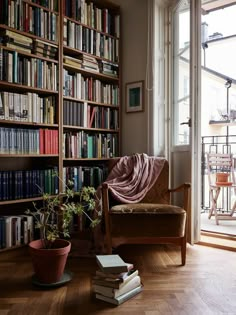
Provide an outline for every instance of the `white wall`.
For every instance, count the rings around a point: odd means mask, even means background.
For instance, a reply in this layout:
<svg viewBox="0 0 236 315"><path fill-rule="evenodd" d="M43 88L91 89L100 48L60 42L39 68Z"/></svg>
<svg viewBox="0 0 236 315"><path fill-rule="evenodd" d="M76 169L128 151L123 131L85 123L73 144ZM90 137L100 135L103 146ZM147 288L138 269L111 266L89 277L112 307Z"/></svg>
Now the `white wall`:
<svg viewBox="0 0 236 315"><path fill-rule="evenodd" d="M122 89L123 94L122 97L121 134L121 155L127 155L138 152L140 153L147 152L148 139L147 138L148 134L147 121L147 93L145 93L144 112L130 113L126 113L125 104L125 85L129 82L145 80L147 57L147 31L148 1L140 0L114 0L112 1L121 7L121 61L122 65L121 69Z"/></svg>

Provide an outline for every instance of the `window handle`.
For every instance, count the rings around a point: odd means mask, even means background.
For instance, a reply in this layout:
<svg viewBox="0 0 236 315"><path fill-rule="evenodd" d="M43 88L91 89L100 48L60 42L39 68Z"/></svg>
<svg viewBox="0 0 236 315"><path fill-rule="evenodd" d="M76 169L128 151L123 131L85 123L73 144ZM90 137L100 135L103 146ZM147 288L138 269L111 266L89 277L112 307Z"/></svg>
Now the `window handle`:
<svg viewBox="0 0 236 315"><path fill-rule="evenodd" d="M183 122L179 124L181 125L188 125L188 127L191 127L191 118L189 118L187 122Z"/></svg>

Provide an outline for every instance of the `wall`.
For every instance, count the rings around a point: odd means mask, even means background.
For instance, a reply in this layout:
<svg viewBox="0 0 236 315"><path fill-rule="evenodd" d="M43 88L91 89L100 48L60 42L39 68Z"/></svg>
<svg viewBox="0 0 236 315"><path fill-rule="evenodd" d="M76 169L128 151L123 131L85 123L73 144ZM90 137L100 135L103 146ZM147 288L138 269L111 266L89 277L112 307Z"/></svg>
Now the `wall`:
<svg viewBox="0 0 236 315"><path fill-rule="evenodd" d="M147 93L145 92L144 112L130 113L126 113L125 102L125 86L127 82L145 80L147 56L147 18L148 14L147 13L148 1L140 0L114 0L112 1L121 7L121 34L122 38L121 42L122 46L121 51L122 65L121 69L122 73L121 77L122 81L122 93L121 138L121 155L127 155L138 152L140 153L147 152L148 138L147 117Z"/></svg>

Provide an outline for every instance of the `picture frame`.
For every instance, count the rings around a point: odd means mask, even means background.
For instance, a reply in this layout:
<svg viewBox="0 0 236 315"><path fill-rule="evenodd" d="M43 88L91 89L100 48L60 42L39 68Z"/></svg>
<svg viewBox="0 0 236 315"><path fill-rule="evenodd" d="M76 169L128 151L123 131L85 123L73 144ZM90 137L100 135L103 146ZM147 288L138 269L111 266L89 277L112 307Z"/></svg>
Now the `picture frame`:
<svg viewBox="0 0 236 315"><path fill-rule="evenodd" d="M126 112L128 113L139 112L144 111L144 80L140 81L126 83Z"/></svg>

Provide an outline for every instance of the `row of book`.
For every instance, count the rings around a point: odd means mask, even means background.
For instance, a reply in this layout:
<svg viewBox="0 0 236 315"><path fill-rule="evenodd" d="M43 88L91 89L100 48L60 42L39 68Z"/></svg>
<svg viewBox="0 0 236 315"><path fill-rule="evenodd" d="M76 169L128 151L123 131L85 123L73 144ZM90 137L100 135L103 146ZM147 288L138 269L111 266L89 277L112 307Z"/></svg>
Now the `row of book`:
<svg viewBox="0 0 236 315"><path fill-rule="evenodd" d="M65 18L64 17L63 44L69 47L75 49L97 56L101 58L107 59L113 62L119 62L119 39L111 37L79 24Z"/></svg>
<svg viewBox="0 0 236 315"><path fill-rule="evenodd" d="M33 216L29 215L13 215L11 216L0 216L0 249L9 248L16 246L26 245L27 244L34 239L34 223Z"/></svg>
<svg viewBox="0 0 236 315"><path fill-rule="evenodd" d="M99 267L95 274L92 278L92 291L96 299L104 301L115 305L119 305L123 303L131 298L135 296L142 291L143 287L139 273L138 269L135 269L133 264L124 262L124 260L118 255L97 255L96 260Z"/></svg>
<svg viewBox="0 0 236 315"><path fill-rule="evenodd" d="M107 33L113 36L119 37L120 33L119 34L120 24L120 16L106 8L99 8L95 3L91 2L87 2L84 0L63 0L64 10L64 14L67 16L93 28L99 31Z"/></svg>
<svg viewBox="0 0 236 315"><path fill-rule="evenodd" d="M90 134L82 130L77 132L65 132L63 135L63 153L65 158L112 158L118 156L118 135L109 133L105 134L100 133Z"/></svg>
<svg viewBox="0 0 236 315"><path fill-rule="evenodd" d="M108 169L105 165L101 165L99 166L92 166L94 167L86 166L82 166L64 167L63 170L63 191L67 190L66 189L66 184L69 180L74 182L74 191L79 191L84 186L91 186L96 188L101 185L101 184L106 178L108 174Z"/></svg>
<svg viewBox="0 0 236 315"><path fill-rule="evenodd" d="M55 110L56 104L56 100L54 96L42 97L35 93L28 92L24 94L15 93L6 91L4 92L0 92L0 119L7 120L21 121L37 123L54 124L56 123Z"/></svg>
<svg viewBox="0 0 236 315"><path fill-rule="evenodd" d="M33 41L32 53L37 55L40 56L46 57L52 59L57 59L58 55L58 46L54 44L47 42L37 38L36 37Z"/></svg>
<svg viewBox="0 0 236 315"><path fill-rule="evenodd" d="M24 52L31 53L33 45L33 39L29 37L17 33L10 30L5 29L1 29L0 32L0 41L1 45L3 45L9 48L14 48L20 50Z"/></svg>
<svg viewBox="0 0 236 315"><path fill-rule="evenodd" d="M66 125L79 126L89 128L95 128L110 129L117 130L119 125L119 114L118 110L113 109L109 107L103 107L88 105L86 101L85 103L64 100L63 105L63 124Z"/></svg>
<svg viewBox="0 0 236 315"><path fill-rule="evenodd" d="M52 195L58 194L59 188L59 181L57 175L57 168L51 168L47 169L20 170L12 171L0 171L0 201L31 198L42 196L43 192ZM97 188L106 178L108 174L107 166L101 165L99 166L82 166L64 167L63 170L62 186L63 191L66 191L66 184L69 180L74 182L74 186L73 187L74 191L79 191L84 186L91 186Z"/></svg>
<svg viewBox="0 0 236 315"><path fill-rule="evenodd" d="M0 127L0 154L58 154L58 130L39 128L41 129L30 129L18 128Z"/></svg>
<svg viewBox="0 0 236 315"><path fill-rule="evenodd" d="M100 72L106 75L117 77L118 77L119 73L119 68L117 64L112 63L102 60L101 60L99 64L100 68Z"/></svg>
<svg viewBox="0 0 236 315"><path fill-rule="evenodd" d="M96 79L92 77L84 77L80 72L75 73L70 70L64 69L63 73L64 83L63 90L64 96L68 96L80 99L97 102L107 104L118 106L119 104L119 88L118 84L114 84L106 83L100 80Z"/></svg>
<svg viewBox="0 0 236 315"><path fill-rule="evenodd" d="M0 171L0 201L20 199L31 198L42 196L43 193L47 193L51 195L57 194L59 185L58 179L55 175L55 168L50 168L48 169L40 169L26 170L4 171Z"/></svg>
<svg viewBox="0 0 236 315"><path fill-rule="evenodd" d="M42 57L47 57L53 59L57 59L58 51L58 46L49 42L46 42L40 39L36 38L33 39L29 37L22 34L17 33L11 30L5 29L1 29L0 32L0 44L9 48L12 48L23 52L35 54Z"/></svg>
<svg viewBox="0 0 236 315"><path fill-rule="evenodd" d="M21 0L13 1L6 0L2 0L0 6L0 24L4 24L8 26L24 32L30 33L40 37L48 40L55 41L58 39L58 24L59 18L57 13L42 9L29 2L25 2Z"/></svg>
<svg viewBox="0 0 236 315"><path fill-rule="evenodd" d="M0 80L6 81L10 83L15 83L37 88L48 89L48 90L57 91L58 89L58 65L52 62L47 61L36 58L31 58L24 56L20 54L16 51L11 52L0 46Z"/></svg>
<svg viewBox="0 0 236 315"><path fill-rule="evenodd" d="M118 64L112 63L108 61L101 60L96 59L95 57L84 55L81 57L74 57L65 55L63 59L64 64L67 65L74 67L72 68L80 69L84 69L89 71L98 72L109 76L118 77Z"/></svg>

